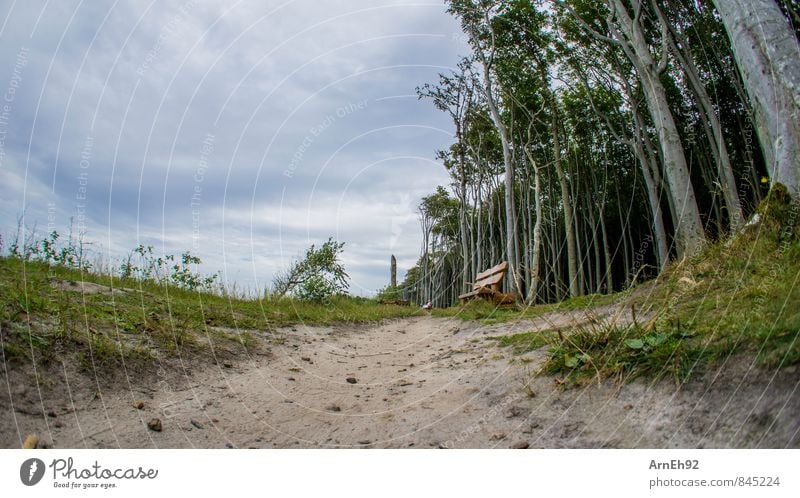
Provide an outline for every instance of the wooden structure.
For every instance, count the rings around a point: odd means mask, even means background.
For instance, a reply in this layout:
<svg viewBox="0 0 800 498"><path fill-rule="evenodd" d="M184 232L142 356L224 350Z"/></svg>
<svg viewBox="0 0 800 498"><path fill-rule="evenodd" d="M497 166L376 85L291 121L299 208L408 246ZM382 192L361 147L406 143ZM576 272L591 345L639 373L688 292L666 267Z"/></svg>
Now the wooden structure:
<svg viewBox="0 0 800 498"><path fill-rule="evenodd" d="M508 269L508 262L503 262L495 266L478 274L476 278L476 282L472 284L472 290L459 296L459 300L463 303L472 299L479 298L485 299L496 304L513 304L515 300L513 294L504 293L501 291L503 279Z"/></svg>

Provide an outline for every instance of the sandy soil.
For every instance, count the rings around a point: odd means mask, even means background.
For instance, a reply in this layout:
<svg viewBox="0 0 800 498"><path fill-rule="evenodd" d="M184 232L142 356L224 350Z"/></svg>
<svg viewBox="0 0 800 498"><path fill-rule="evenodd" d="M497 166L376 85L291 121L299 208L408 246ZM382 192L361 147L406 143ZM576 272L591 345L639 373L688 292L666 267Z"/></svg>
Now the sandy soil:
<svg viewBox="0 0 800 498"><path fill-rule="evenodd" d="M37 433L46 446L69 448L192 448L334 448L349 447L412 448L711 447L800 447L800 377L795 367L775 372L762 371L741 358L730 359L715 370L681 388L668 381L654 385L638 382L622 386L609 382L563 391L552 377L531 376L545 356L541 349L516 358L487 337L561 326L588 319L580 313L557 313L536 320L492 326L426 316L377 324L323 328L298 326L264 338L270 347L239 361L212 363L186 362L181 375L160 370L114 382L89 378L65 367L43 374L52 377L43 387L31 384L21 372L0 372L0 447L19 447L26 434ZM151 419L160 419L161 431L147 428Z"/></svg>

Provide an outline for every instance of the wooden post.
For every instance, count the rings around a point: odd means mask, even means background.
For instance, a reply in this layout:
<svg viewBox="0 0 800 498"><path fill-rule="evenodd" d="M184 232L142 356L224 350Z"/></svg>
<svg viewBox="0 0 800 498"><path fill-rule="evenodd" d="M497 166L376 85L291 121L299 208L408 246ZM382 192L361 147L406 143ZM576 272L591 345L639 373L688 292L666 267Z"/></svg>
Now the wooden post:
<svg viewBox="0 0 800 498"><path fill-rule="evenodd" d="M396 288L397 284L397 266L396 259L394 255L391 255L391 278L390 282L392 288Z"/></svg>

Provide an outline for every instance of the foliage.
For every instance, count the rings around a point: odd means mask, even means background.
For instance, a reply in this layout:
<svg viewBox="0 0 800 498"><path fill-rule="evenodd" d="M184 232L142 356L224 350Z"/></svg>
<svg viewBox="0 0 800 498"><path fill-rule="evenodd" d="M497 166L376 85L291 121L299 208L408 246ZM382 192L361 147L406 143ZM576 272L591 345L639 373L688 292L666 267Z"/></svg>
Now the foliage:
<svg viewBox="0 0 800 498"><path fill-rule="evenodd" d="M400 287L388 285L377 292L376 299L382 302L389 302L398 301L403 299L403 289Z"/></svg>
<svg viewBox="0 0 800 498"><path fill-rule="evenodd" d="M153 246L138 245L134 250L120 266L119 271L120 277L124 279L135 279L141 281L152 281L164 284L169 282L187 290L205 290L210 291L214 289L215 283L219 277L219 273L207 275L192 271L192 266L200 265L203 261L198 257L193 255L188 251L182 252L177 262L174 255L155 256Z"/></svg>
<svg viewBox="0 0 800 498"><path fill-rule="evenodd" d="M276 275L273 284L273 291L278 296L291 294L302 300L316 302L321 302L337 295L346 295L349 284L347 280L349 276L339 258L345 245L330 238L318 249L314 244L307 250L305 256L302 260L296 261L285 271Z"/></svg>
<svg viewBox="0 0 800 498"><path fill-rule="evenodd" d="M21 227L17 231L16 237L8 248L9 256L28 261L42 262L49 266L59 266L69 268L83 269L87 271L91 270L92 265L87 259L82 238L74 239L71 230L67 239L64 243L60 242L61 236L57 231L53 230L45 237L40 240L37 237L35 228L25 235Z"/></svg>

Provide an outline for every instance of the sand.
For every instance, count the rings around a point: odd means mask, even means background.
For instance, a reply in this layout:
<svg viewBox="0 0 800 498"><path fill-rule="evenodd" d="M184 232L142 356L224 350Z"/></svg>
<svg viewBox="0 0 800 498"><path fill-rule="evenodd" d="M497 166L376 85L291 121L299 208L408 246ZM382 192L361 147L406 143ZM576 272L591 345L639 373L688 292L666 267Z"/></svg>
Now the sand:
<svg viewBox="0 0 800 498"><path fill-rule="evenodd" d="M682 387L667 379L655 385L640 381L622 385L608 380L565 390L554 377L533 375L546 357L545 349L516 356L487 337L569 325L589 319L581 313L562 312L510 324L484 326L478 323L424 316L372 324L315 327L297 326L270 333L253 331L264 344L232 360L202 361L186 358L154 372L130 372L113 381L82 375L66 364L38 374L51 377L36 384L29 373L0 370L0 446L19 447L28 434L37 434L45 446L60 448L529 448L800 447L800 377L795 366L778 371L761 370L744 357L731 358Z"/></svg>

